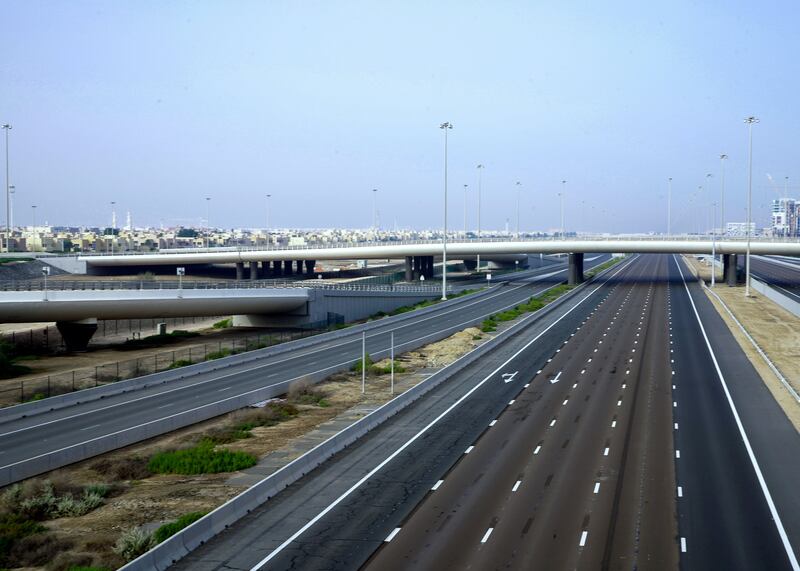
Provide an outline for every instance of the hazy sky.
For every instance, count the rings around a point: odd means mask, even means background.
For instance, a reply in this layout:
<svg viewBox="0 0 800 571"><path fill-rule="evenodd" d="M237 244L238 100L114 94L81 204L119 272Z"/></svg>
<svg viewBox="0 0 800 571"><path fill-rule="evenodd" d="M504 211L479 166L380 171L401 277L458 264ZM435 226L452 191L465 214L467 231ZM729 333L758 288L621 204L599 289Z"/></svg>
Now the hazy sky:
<svg viewBox="0 0 800 571"><path fill-rule="evenodd" d="M545 229L558 227L560 180L566 179L567 229L595 231L664 231L666 224L666 178L673 176L673 230L688 231L710 215L710 202L719 198L719 153L727 153L727 219L743 220L747 179L747 129L742 120L753 113L762 120L754 129L754 205L765 223L767 202L778 195L766 174L782 189L787 175L791 194L800 194L798 143L800 132L800 40L797 2L509 2L384 2L104 1L100 2L7 0L2 3L3 32L0 36L0 122L11 122L11 183L18 186L14 221L29 224L32 203L38 205L38 220L55 224L98 225L110 223L110 200L116 200L119 220L130 209L136 224L198 224L205 215L205 196L211 196L211 224L227 227L264 227L266 194L271 193L273 227L366 227L372 223L371 188L377 188L382 227L440 228L443 206L443 120L455 124L449 136L451 226L463 228L464 184L469 184L469 227L475 227L477 164L483 162L483 228L500 228L515 220L515 180L522 182L522 229ZM713 173L711 194L692 199L708 173Z"/></svg>

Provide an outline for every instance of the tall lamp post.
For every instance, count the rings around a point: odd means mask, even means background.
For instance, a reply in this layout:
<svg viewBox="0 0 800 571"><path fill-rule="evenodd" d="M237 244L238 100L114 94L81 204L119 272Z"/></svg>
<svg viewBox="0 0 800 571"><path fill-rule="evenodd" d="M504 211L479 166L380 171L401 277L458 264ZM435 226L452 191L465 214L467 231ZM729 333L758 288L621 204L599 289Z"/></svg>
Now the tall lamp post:
<svg viewBox="0 0 800 571"><path fill-rule="evenodd" d="M562 180L562 191L559 195L561 204L560 203L561 215L561 239L564 240L565 238L564 206L565 190L566 180Z"/></svg>
<svg viewBox="0 0 800 571"><path fill-rule="evenodd" d="M711 179L713 175L711 173L707 173L706 176L706 187L709 191L709 197L711 197L712 193L711 181L709 180ZM708 218L707 221L708 223Z"/></svg>
<svg viewBox="0 0 800 571"><path fill-rule="evenodd" d="M711 276L711 287L715 287L716 260L715 238L716 236L715 230L716 218L716 211L717 203L713 201L712 206L712 253Z"/></svg>
<svg viewBox="0 0 800 571"><path fill-rule="evenodd" d="M444 228L442 245L443 249L442 278L442 300L446 300L446 283L447 261L447 147L448 131L453 129L453 125L449 122L445 122L440 125L440 129L444 130L444 205Z"/></svg>
<svg viewBox="0 0 800 571"><path fill-rule="evenodd" d="M672 182L673 178L669 176L668 181L668 198L667 221L667 235L671 237L671 204Z"/></svg>
<svg viewBox="0 0 800 571"><path fill-rule="evenodd" d="M14 226L13 217L14 205L15 185L9 185L10 192L10 200L9 219L9 223L11 228L15 227Z"/></svg>
<svg viewBox="0 0 800 571"><path fill-rule="evenodd" d="M748 125L748 129L749 133L748 137L749 141L748 178L748 192L747 215L747 224L746 231L747 235L746 258L746 281L745 296L750 298L750 260L751 238L752 201L752 126L760 121L754 116L750 116L743 121Z"/></svg>
<svg viewBox="0 0 800 571"><path fill-rule="evenodd" d="M376 198L378 190L374 188L372 191L373 199L372 226L373 230L377 232L377 207Z"/></svg>
<svg viewBox="0 0 800 571"><path fill-rule="evenodd" d="M206 248L209 248L210 244L210 203L211 197L205 197L206 203Z"/></svg>
<svg viewBox="0 0 800 571"><path fill-rule="evenodd" d="M114 255L114 230L116 226L116 218L115 207L116 201L111 201L110 203L112 211L111 228L111 254ZM34 222L35 220L35 210L34 212Z"/></svg>
<svg viewBox="0 0 800 571"><path fill-rule="evenodd" d="M477 206L478 210L477 215L477 235L479 241L481 237L481 181L482 170L485 168L483 164L478 164L476 168L477 168L478 172L478 193ZM476 270L480 273L480 253L477 254Z"/></svg>
<svg viewBox="0 0 800 571"><path fill-rule="evenodd" d="M467 235L467 196L468 184L463 184L464 192L464 238L466 241Z"/></svg>
<svg viewBox="0 0 800 571"><path fill-rule="evenodd" d="M32 205L33 225L33 250L31 251L37 251L36 248L37 229L36 218L36 211L37 205Z"/></svg>
<svg viewBox="0 0 800 571"><path fill-rule="evenodd" d="M271 194L267 194L266 197L267 201L266 202L266 226L267 224L265 235L266 233L266 244L268 250L269 248L270 240L269 236L270 228L270 202Z"/></svg>
<svg viewBox="0 0 800 571"><path fill-rule="evenodd" d="M520 237L520 204L521 186L521 182L517 181L515 184L517 190L516 201L516 237L518 241Z"/></svg>
<svg viewBox="0 0 800 571"><path fill-rule="evenodd" d="M725 160L729 158L727 154L720 154L721 173L720 174L721 185L720 208L721 213L720 220L720 224L722 233L725 234L725 188L724 184L725 180Z"/></svg>
<svg viewBox="0 0 800 571"><path fill-rule="evenodd" d="M7 213L6 226L6 252L10 252L10 187L9 164L9 132L12 128L12 125L3 123L2 128L5 132L6 178L6 209Z"/></svg>

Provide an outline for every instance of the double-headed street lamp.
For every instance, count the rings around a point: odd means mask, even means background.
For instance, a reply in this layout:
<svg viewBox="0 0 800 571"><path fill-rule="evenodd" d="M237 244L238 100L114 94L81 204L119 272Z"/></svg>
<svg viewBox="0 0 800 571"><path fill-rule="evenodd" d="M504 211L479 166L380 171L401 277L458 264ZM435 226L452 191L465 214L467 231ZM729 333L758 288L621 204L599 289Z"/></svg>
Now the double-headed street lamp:
<svg viewBox="0 0 800 571"><path fill-rule="evenodd" d="M442 277L442 300L446 300L446 282L447 260L447 147L448 131L453 129L453 125L449 122L445 122L440 125L440 129L444 130L444 217L444 228L442 244L443 248Z"/></svg>
<svg viewBox="0 0 800 571"><path fill-rule="evenodd" d="M752 195L752 128L754 124L759 122L759 119L754 116L750 116L743 121L748 125L749 150L748 185L747 223L746 231L747 233L746 259L746 281L745 296L750 298L750 251L751 245Z"/></svg>
<svg viewBox="0 0 800 571"><path fill-rule="evenodd" d="M721 210L720 223L721 228L723 235L725 232L725 189L724 185L725 177L725 160L729 158L727 154L720 154L721 173L720 174L721 186L720 209Z"/></svg>

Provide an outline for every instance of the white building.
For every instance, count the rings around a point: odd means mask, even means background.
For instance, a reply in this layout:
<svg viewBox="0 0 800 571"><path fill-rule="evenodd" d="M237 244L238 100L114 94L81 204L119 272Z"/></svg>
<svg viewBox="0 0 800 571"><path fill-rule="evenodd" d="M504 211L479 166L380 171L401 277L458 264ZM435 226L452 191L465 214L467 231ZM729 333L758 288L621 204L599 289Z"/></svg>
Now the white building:
<svg viewBox="0 0 800 571"><path fill-rule="evenodd" d="M797 211L797 203L795 199L789 198L781 198L772 201L772 211L771 215L772 231L774 236L798 236Z"/></svg>

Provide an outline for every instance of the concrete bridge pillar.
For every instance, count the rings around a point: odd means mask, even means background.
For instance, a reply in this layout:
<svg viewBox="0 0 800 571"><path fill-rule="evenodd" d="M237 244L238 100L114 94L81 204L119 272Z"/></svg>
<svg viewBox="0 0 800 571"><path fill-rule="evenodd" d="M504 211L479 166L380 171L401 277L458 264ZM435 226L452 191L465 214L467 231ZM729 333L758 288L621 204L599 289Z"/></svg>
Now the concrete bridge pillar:
<svg viewBox="0 0 800 571"><path fill-rule="evenodd" d="M256 261L252 261L249 263L250 269L250 274L249 276L250 280L255 280L259 279L259 273L258 262Z"/></svg>
<svg viewBox="0 0 800 571"><path fill-rule="evenodd" d="M280 261L273 261L271 262L272 266L272 271L273 277L280 277L282 274L282 262Z"/></svg>
<svg viewBox="0 0 800 571"><path fill-rule="evenodd" d="M236 271L236 279L237 281L241 281L243 279L244 275L244 263L240 262L235 263Z"/></svg>
<svg viewBox="0 0 800 571"><path fill-rule="evenodd" d="M434 261L433 256L424 256L423 259L424 274L427 279L432 279L434 271Z"/></svg>
<svg viewBox="0 0 800 571"><path fill-rule="evenodd" d="M306 272L307 275L311 276L314 274L315 260L305 260L305 264Z"/></svg>
<svg viewBox="0 0 800 571"><path fill-rule="evenodd" d="M293 262L290 260L284 260L283 263L283 274L287 276L293 275L292 274L292 268Z"/></svg>
<svg viewBox="0 0 800 571"><path fill-rule="evenodd" d="M738 283L738 265L737 254L725 254L723 257L723 268L724 278L728 286L735 287Z"/></svg>
<svg viewBox="0 0 800 571"><path fill-rule="evenodd" d="M301 276L304 272L303 267L304 269L304 261L302 260L296 260L296 273Z"/></svg>
<svg viewBox="0 0 800 571"><path fill-rule="evenodd" d="M584 273L583 269L584 255L583 253L569 253L568 272L568 285L576 285L582 283L584 280Z"/></svg>
<svg viewBox="0 0 800 571"><path fill-rule="evenodd" d="M98 328L96 317L77 321L66 321L56 322L56 326L64 341L67 351L72 352L86 352L88 343Z"/></svg>
<svg viewBox="0 0 800 571"><path fill-rule="evenodd" d="M405 256L405 282L409 282L413 280L413 271L412 256Z"/></svg>

